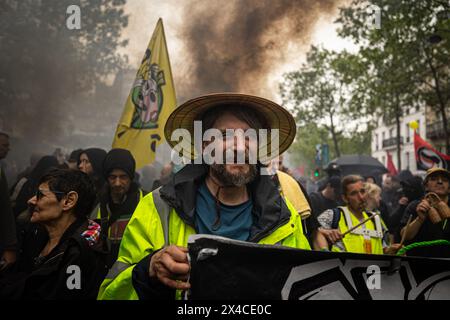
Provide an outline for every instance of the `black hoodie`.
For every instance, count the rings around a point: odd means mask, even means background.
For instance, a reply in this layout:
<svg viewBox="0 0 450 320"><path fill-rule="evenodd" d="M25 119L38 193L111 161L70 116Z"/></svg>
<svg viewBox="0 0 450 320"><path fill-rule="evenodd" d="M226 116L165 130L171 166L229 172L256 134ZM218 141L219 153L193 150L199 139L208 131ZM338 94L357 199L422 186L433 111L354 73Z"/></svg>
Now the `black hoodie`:
<svg viewBox="0 0 450 320"><path fill-rule="evenodd" d="M80 153L80 157L83 153L86 154L90 162L94 172L91 176L91 178L94 183L96 190L97 196L100 193L105 183L105 180L103 176L103 163L107 153L105 150L98 148L89 148L84 150ZM78 159L78 166L80 163L80 159Z"/></svg>
<svg viewBox="0 0 450 320"><path fill-rule="evenodd" d="M51 300L96 299L99 287L107 271L104 254L102 250L100 240L90 241L81 234L88 229L88 219L78 219L65 231L58 244L46 257L39 259L39 254L45 246L48 240L48 234L44 228L36 224L30 224L22 245L19 258L15 265L4 273L0 273L0 299L16 300L15 299ZM69 266L78 266L80 271L80 289L68 288L69 277L76 273Z"/></svg>
<svg viewBox="0 0 450 320"><path fill-rule="evenodd" d="M13 209L13 211L16 217L22 212L28 208L27 201L32 197L33 197L38 187L39 179L50 170L59 166L57 159L53 156L43 156L38 162L34 168L31 172L27 181L23 186L20 191L16 199Z"/></svg>

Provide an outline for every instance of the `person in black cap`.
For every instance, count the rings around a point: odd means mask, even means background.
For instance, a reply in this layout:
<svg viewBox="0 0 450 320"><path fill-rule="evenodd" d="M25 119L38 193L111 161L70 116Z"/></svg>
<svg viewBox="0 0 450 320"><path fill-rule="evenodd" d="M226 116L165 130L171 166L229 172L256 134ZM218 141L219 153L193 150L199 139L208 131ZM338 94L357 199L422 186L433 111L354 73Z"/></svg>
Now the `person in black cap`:
<svg viewBox="0 0 450 320"><path fill-rule="evenodd" d="M107 263L110 268L117 258L121 240L125 229L137 205L146 192L139 188L138 184L134 182L136 162L133 156L128 150L122 149L112 149L106 156L103 163L103 176L107 182L100 195L100 204L96 218L101 221L102 232L105 242L107 238L111 247Z"/></svg>
<svg viewBox="0 0 450 320"><path fill-rule="evenodd" d="M341 193L341 181L340 177L336 176L328 177L324 188L320 191L311 193L309 196L311 203L312 215L307 221L310 232L309 234L313 236L320 226L317 221L317 217L326 210L334 208L338 206ZM312 241L312 239L309 240Z"/></svg>

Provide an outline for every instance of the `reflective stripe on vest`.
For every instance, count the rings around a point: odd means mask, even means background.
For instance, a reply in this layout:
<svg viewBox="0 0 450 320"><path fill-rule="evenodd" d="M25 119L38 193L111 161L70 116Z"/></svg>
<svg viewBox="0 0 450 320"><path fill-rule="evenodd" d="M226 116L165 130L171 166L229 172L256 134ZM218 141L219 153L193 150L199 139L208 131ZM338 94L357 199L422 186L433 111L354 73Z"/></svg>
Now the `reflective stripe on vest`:
<svg viewBox="0 0 450 320"><path fill-rule="evenodd" d="M366 252L365 243L366 239L364 234L349 232L342 240L342 242L346 251L347 252L356 253L360 253L364 254L369 252ZM342 210L343 214L341 214L338 226L341 233L346 232L350 228L358 223L358 219L351 214L348 208L342 207L338 207ZM370 237L371 249L371 254L383 254L383 250L382 239L377 237ZM366 224L366 229L370 230L375 232L374 227L373 221ZM332 247L332 251L336 252L340 252L341 250L338 246L334 245ZM367 214L363 213L364 218L367 218ZM346 210L350 214L348 215L345 214ZM380 228L381 226L381 219L380 221ZM378 233L374 234L378 236Z"/></svg>
<svg viewBox="0 0 450 320"><path fill-rule="evenodd" d="M114 280L120 273L132 265L120 261L116 261L109 271L106 277L104 278L109 279Z"/></svg>
<svg viewBox="0 0 450 320"><path fill-rule="evenodd" d="M166 246L170 244L169 239L169 230L170 206L161 198L160 193L160 191L161 187L158 188L152 192L153 196L153 200L157 211L159 215L164 235L165 244Z"/></svg>
<svg viewBox="0 0 450 320"><path fill-rule="evenodd" d="M367 236L371 238L376 238L381 239L383 238L383 234L380 217L381 216L377 215L372 219L371 223L373 224L373 220L375 220L375 230L371 230L366 227L364 230L361 226L351 231L350 233L358 235ZM350 229L353 227L353 223L351 217L351 213L348 207L338 207L343 211L344 215L348 229Z"/></svg>

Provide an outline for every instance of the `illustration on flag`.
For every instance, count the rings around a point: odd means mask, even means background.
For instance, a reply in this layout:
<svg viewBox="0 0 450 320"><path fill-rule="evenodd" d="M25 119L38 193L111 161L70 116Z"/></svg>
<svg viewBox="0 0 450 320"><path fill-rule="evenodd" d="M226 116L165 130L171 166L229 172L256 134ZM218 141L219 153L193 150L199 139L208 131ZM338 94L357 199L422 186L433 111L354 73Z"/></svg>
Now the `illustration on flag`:
<svg viewBox="0 0 450 320"><path fill-rule="evenodd" d="M176 108L176 98L172 75L162 20L163 19L159 19L138 71L130 93L127 99L123 113L117 127L112 147L127 149L132 153L136 161L136 168L138 169L154 161L156 153L156 147L165 141L163 129L166 121L171 112Z"/></svg>

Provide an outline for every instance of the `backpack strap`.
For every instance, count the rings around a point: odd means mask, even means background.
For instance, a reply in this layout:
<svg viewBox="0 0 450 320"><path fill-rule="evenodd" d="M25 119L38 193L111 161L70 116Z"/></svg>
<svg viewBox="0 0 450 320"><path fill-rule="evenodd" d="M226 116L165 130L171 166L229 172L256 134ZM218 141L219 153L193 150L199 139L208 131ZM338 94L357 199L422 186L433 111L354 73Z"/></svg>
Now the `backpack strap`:
<svg viewBox="0 0 450 320"><path fill-rule="evenodd" d="M166 246L169 245L169 225L170 211L171 209L169 205L161 198L160 191L161 187L159 187L152 192L154 204L159 215L164 234L165 244Z"/></svg>
<svg viewBox="0 0 450 320"><path fill-rule="evenodd" d="M340 219L341 215L341 208L339 207L337 207L332 209L333 213L333 217L331 227L331 229L338 229Z"/></svg>
<svg viewBox="0 0 450 320"><path fill-rule="evenodd" d="M107 204L103 203L99 203L98 208L99 213L100 211L100 220L101 232L100 232L103 248L106 252L110 252L111 250L111 245L109 237L109 233L110 221L109 222L110 216L109 209Z"/></svg>

